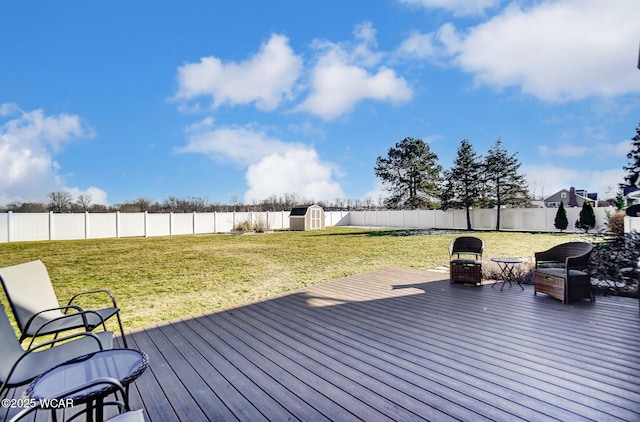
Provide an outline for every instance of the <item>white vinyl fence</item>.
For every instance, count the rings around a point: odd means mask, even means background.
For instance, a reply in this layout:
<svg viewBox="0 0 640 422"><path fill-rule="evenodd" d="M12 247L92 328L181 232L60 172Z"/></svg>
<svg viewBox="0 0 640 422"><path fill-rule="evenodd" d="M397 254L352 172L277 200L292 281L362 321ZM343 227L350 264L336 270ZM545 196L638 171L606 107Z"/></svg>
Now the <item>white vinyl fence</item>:
<svg viewBox="0 0 640 422"><path fill-rule="evenodd" d="M640 232L640 217L635 217L625 216L624 223L624 229L625 233L628 233L632 231L636 231Z"/></svg>
<svg viewBox="0 0 640 422"><path fill-rule="evenodd" d="M349 213L349 225L356 226L422 228L450 229L463 230L467 229L466 210L385 210L383 211L353 211ZM554 225L557 208L510 208L501 210L501 230L553 232L557 231ZM471 213L471 224L473 229L484 230L492 230L496 228L497 209L473 209ZM604 228L607 220L607 212L614 213L614 209L610 207L594 209L596 216L596 231ZM580 208L566 208L569 224L567 231L572 232L581 230L575 229L575 223L579 218Z"/></svg>
<svg viewBox="0 0 640 422"><path fill-rule="evenodd" d="M134 237L164 236L231 232L237 224L246 221L265 224L270 230L289 229L289 211L274 212L182 213L155 214L149 213L90 213L68 214L46 213L0 213L0 242ZM325 211L326 226L343 226L442 229L466 229L466 215L464 210L380 210L376 211ZM501 214L501 230L555 232L554 221L557 209L528 209L502 209ZM476 229L489 230L495 229L496 209L475 209L471 215L472 227ZM606 211L613 212L613 208L595 208L597 224L595 230L603 229L606 221ZM576 231L574 223L579 217L580 208L566 208L570 228L566 231ZM640 218L633 218L626 225L636 229L640 228Z"/></svg>
<svg viewBox="0 0 640 422"><path fill-rule="evenodd" d="M177 213L162 213L158 214L145 212L135 213L73 213L69 214L49 213L0 213L0 243L5 242L107 238L164 236L231 232L237 224L248 221L252 224L260 223L271 230L289 229L289 211L279 212ZM325 212L326 226L344 224L344 219L348 217L348 211Z"/></svg>

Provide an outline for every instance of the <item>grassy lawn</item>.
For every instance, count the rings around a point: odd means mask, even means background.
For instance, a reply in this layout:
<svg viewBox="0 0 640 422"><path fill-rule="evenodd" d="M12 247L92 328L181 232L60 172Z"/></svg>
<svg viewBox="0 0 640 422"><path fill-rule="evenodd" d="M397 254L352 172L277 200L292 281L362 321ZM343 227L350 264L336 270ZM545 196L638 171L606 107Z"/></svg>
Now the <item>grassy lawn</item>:
<svg viewBox="0 0 640 422"><path fill-rule="evenodd" d="M284 232L239 236L219 234L209 235L67 241L2 243L0 247L0 268L40 258L48 268L60 301L67 301L75 292L106 287L115 293L121 308L125 328L135 328L183 316L235 305L346 276L392 266L430 269L448 265L448 244L461 232L435 235L408 235L403 231L380 230L334 227L318 232ZM578 239L575 235L510 233L500 232L472 232L485 241L485 260L495 256L526 257L557 244ZM6 299L2 293L0 300L6 307Z"/></svg>

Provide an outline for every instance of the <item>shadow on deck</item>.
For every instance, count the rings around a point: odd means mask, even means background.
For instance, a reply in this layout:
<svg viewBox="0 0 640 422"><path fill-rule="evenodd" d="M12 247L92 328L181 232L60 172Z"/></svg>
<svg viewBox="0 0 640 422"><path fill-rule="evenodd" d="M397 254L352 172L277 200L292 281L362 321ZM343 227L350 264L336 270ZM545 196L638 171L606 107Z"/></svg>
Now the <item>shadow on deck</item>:
<svg viewBox="0 0 640 422"><path fill-rule="evenodd" d="M349 277L247 305L150 327L130 333L130 346L147 352L151 365L131 390L132 408L144 407L149 421L262 420L367 420L465 420L469 421L560 420L640 420L640 318L636 299L609 297L567 305L544 295L534 296L532 286L499 289L450 284L442 272L391 268Z"/></svg>
<svg viewBox="0 0 640 422"><path fill-rule="evenodd" d="M640 320L636 300L621 298L598 298L597 303L581 302L566 306L544 295L533 296L532 287L496 289L449 284L442 273L392 268L342 279L264 301L146 329L132 334L133 342L151 356L151 368L137 383L133 406L145 407L150 420L357 420L519 420L640 420Z"/></svg>

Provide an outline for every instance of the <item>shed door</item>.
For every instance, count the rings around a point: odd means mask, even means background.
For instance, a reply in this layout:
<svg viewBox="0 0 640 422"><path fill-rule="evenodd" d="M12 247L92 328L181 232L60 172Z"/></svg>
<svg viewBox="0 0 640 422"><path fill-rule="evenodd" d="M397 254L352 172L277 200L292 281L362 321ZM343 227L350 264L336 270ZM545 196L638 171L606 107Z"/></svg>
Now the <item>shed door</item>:
<svg viewBox="0 0 640 422"><path fill-rule="evenodd" d="M312 208L311 211L311 216L310 229L312 230L321 229L321 211L320 209Z"/></svg>

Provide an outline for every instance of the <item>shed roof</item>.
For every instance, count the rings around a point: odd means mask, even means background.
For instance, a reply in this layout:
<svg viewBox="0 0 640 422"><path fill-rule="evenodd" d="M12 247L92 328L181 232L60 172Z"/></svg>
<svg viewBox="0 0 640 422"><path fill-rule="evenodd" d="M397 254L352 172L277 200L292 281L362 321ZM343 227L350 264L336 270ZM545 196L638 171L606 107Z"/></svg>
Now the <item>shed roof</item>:
<svg viewBox="0 0 640 422"><path fill-rule="evenodd" d="M310 205L305 205L297 206L291 209L290 216L304 216L309 208L314 206L319 207L318 205L312 204L308 204Z"/></svg>

